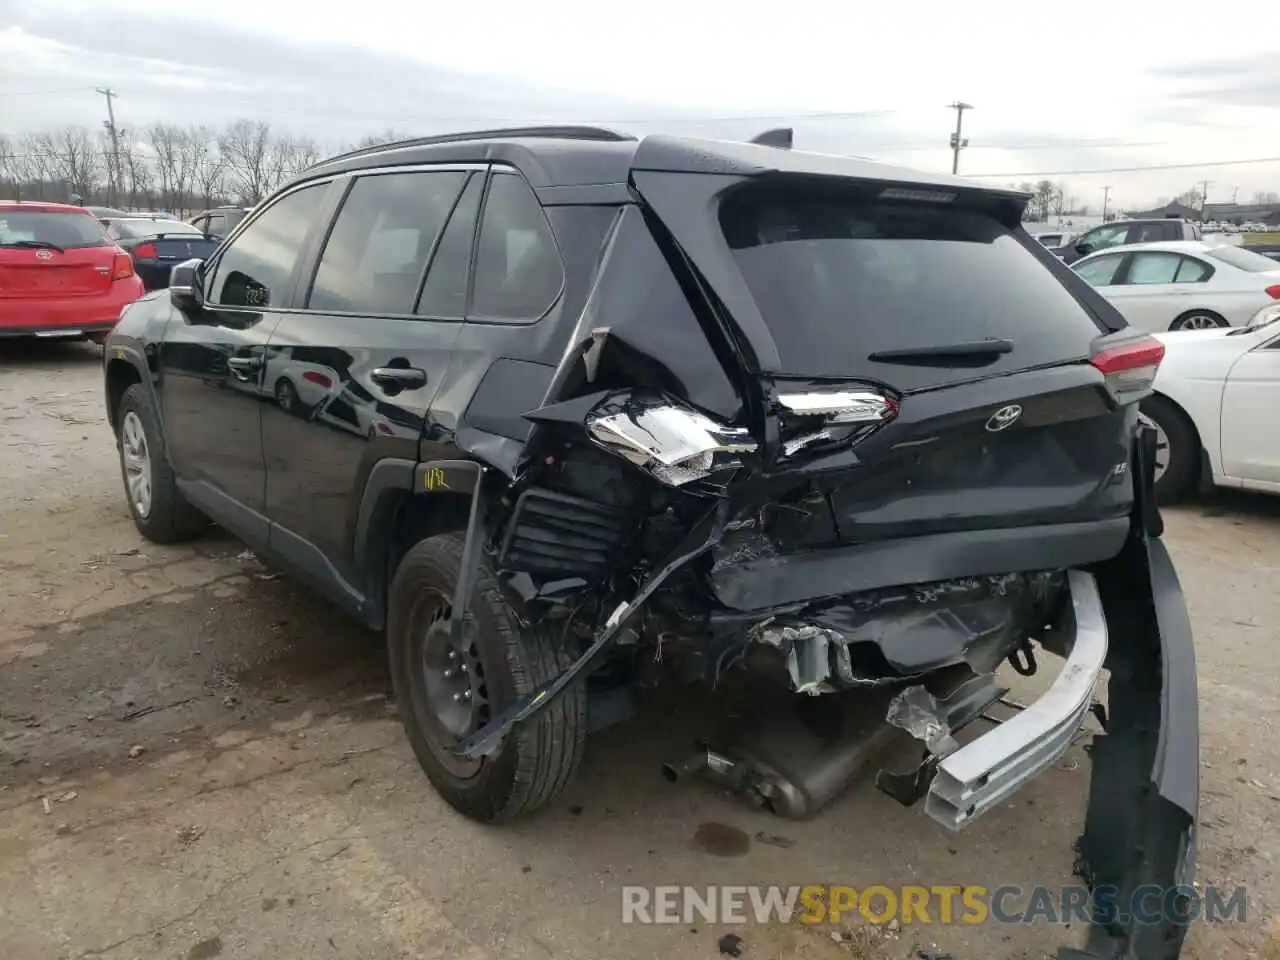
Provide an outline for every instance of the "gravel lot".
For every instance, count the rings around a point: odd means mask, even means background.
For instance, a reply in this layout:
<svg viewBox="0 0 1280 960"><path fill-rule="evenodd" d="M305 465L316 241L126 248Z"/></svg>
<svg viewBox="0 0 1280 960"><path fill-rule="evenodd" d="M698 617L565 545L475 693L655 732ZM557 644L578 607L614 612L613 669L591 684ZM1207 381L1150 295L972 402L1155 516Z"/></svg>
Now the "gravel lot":
<svg viewBox="0 0 1280 960"><path fill-rule="evenodd" d="M622 926L619 889L623 884L798 883L1068 883L1088 773L1079 748L1013 802L956 837L860 783L816 820L799 825L751 812L705 783L672 787L658 776L659 764L689 747L688 704L662 705L590 742L583 772L564 801L532 820L496 830L462 820L434 796L413 760L387 698L388 682L380 641L216 533L191 547L161 548L140 541L127 516L112 439L102 413L99 350L86 345L0 343L0 956L8 960L59 958L522 958L715 958L721 928ZM1168 513L1169 539L1187 590L1199 648L1203 777L1200 880L1251 889L1248 923L1196 927L1186 957L1277 957L1280 753L1276 743L1280 672L1280 500L1230 496ZM836 945L828 931L783 925L740 929L747 958L903 958L934 941L958 960L1043 957L1079 932L1041 926L907 928ZM790 848L756 841L730 860L698 845L694 833L707 822L786 837Z"/></svg>

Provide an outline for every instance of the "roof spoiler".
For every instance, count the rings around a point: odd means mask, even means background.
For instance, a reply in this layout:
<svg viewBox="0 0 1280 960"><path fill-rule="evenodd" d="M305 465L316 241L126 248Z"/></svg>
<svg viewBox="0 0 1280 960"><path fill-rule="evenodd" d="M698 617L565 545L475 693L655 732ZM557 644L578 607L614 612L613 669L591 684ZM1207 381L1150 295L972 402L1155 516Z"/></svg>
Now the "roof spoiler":
<svg viewBox="0 0 1280 960"><path fill-rule="evenodd" d="M793 148L793 128L785 127L767 130L752 138L749 142L755 144L788 150Z"/></svg>

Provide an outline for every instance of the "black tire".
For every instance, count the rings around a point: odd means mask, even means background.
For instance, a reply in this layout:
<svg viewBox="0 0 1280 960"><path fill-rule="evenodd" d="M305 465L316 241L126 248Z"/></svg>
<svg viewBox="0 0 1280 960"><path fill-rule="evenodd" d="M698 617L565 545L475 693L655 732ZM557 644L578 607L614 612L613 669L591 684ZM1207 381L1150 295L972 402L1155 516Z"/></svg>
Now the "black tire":
<svg viewBox="0 0 1280 960"><path fill-rule="evenodd" d="M1178 331L1190 329L1225 328L1230 326L1229 322L1215 311L1203 309L1193 309L1178 316L1170 325L1169 331Z"/></svg>
<svg viewBox="0 0 1280 960"><path fill-rule="evenodd" d="M137 383L127 388L121 399L116 418L117 446L127 501L135 526L143 537L154 543L179 543L196 538L208 525L208 520L186 501L176 486L174 474L165 455L164 441L149 393L143 384ZM150 483L149 510L142 510L131 493L125 453L125 425L132 415L140 422L148 456Z"/></svg>
<svg viewBox="0 0 1280 960"><path fill-rule="evenodd" d="M1157 456L1167 455L1167 466L1155 483L1156 500L1161 503L1172 503L1187 495L1197 484L1200 467L1201 443L1196 429L1190 419L1178 405L1162 395L1154 395L1141 402L1141 411L1158 425L1168 444L1167 450L1157 450Z"/></svg>
<svg viewBox="0 0 1280 960"><path fill-rule="evenodd" d="M534 718L514 728L495 755L471 763L461 762L450 753L457 738L446 730L427 703L427 669L423 662L429 625L446 614L460 571L464 535L450 532L426 539L411 547L398 566L389 590L387 632L391 675L404 727L421 767L444 800L467 817L482 822L507 820L540 808L562 793L581 760L587 727L585 683L574 683ZM521 628L502 596L491 568L482 558L471 602L467 657L479 663L479 688L487 704L477 723L496 715L518 698L557 676L573 659L552 632L531 627Z"/></svg>
<svg viewBox="0 0 1280 960"><path fill-rule="evenodd" d="M276 400L281 409L288 413L295 413L299 407L299 400L296 390L291 382L283 376L275 385L273 392Z"/></svg>

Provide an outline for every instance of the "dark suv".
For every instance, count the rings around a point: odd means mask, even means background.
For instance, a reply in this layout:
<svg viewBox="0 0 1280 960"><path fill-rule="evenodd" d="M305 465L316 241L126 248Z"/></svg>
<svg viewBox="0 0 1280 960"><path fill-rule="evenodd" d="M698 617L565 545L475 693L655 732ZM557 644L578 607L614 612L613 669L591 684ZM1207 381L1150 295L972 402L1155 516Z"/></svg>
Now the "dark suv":
<svg viewBox="0 0 1280 960"><path fill-rule="evenodd" d="M958 180L759 145L557 128L478 133L381 145L323 162L262 203L209 260L176 266L169 289L129 308L106 347L106 399L135 523L149 540L192 538L211 519L387 636L393 681L412 748L433 784L455 808L480 821L508 818L554 799L575 771L587 732L627 715L633 692L655 679L708 681L717 697L747 696L749 725L664 768L672 780L693 769L723 777L758 804L790 817L812 815L893 739L915 745L920 763L876 775L883 790L954 829L996 805L1062 755L1092 711L1106 727L1093 743L1094 785L1081 851L1091 884L1189 883L1198 784L1195 673L1187 616L1151 495L1154 436L1137 414L1164 353L1020 228L1025 196ZM995 671L1004 662L1034 673L1038 647L1067 658L1048 695L964 747L952 735L1005 699ZM1177 951L1179 924L1130 927L1112 917L1096 937L1163 937ZM1104 667L1110 668L1108 711L1093 701Z"/></svg>

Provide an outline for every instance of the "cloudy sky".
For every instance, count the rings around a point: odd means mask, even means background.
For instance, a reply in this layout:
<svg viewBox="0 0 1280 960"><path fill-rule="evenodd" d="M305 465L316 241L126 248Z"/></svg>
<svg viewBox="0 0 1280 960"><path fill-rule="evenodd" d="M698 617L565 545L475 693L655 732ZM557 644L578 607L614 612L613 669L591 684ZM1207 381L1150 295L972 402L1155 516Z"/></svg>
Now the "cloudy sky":
<svg viewBox="0 0 1280 960"><path fill-rule="evenodd" d="M490 0L482 5L424 0L221 0L206 4L125 4L93 0L0 0L0 133L14 135L55 124L101 125L106 106L94 87L114 88L118 125L138 131L157 121L219 125L247 115L335 146L387 127L415 134L525 122L592 121L640 133L661 131L739 138L788 121L796 128L797 147L867 156L927 169L947 169L953 115L944 105L958 98L975 105L964 117L970 143L960 171L999 183L1058 179L1096 208L1109 184L1113 202L1130 207L1179 193L1207 178L1211 203L1280 188L1280 162L1209 164L1280 156L1280 7L1272 0L1220 0L1211 7L1083 0L1074 3L916 0L846 3L829 0L653 0L623 5L581 0Z"/></svg>

